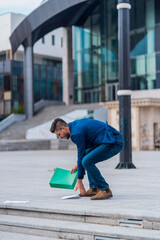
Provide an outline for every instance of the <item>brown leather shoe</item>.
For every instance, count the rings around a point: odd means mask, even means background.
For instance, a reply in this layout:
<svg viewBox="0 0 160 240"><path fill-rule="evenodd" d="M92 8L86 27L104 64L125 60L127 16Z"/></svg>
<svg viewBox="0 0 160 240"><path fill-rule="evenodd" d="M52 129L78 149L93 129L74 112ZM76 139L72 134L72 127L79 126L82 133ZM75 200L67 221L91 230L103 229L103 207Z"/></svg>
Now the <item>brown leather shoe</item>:
<svg viewBox="0 0 160 240"><path fill-rule="evenodd" d="M84 195L80 195L81 197L85 196L86 198L86 196L90 197L96 195L100 190L97 188L92 188L88 190L87 190L85 194Z"/></svg>
<svg viewBox="0 0 160 240"><path fill-rule="evenodd" d="M112 194L112 190L111 192L110 188L106 188L108 189L101 191L100 189L99 191L95 196L91 197L91 200L100 200L107 199L113 196Z"/></svg>

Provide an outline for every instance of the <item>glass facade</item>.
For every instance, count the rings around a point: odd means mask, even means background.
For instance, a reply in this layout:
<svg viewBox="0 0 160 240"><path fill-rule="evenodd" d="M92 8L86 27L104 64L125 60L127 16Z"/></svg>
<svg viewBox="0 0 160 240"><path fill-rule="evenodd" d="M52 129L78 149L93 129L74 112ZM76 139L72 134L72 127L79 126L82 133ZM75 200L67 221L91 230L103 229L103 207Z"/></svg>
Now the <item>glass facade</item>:
<svg viewBox="0 0 160 240"><path fill-rule="evenodd" d="M2 117L2 115L6 115L11 113L11 110L16 110L20 105L23 109L24 103L24 87L23 66L23 62L17 61L2 61L0 64L0 120ZM50 63L46 60L43 65L34 64L34 103L42 99L62 101L62 63L58 62Z"/></svg>
<svg viewBox="0 0 160 240"><path fill-rule="evenodd" d="M45 60L43 63L47 65L42 65L34 64L34 101L36 102L40 100L40 99L44 99L53 100L62 101L62 63L60 62L54 63L54 65L53 66L53 62L49 62Z"/></svg>
<svg viewBox="0 0 160 240"><path fill-rule="evenodd" d="M119 84L118 81L118 19L117 0L101 0L97 6L92 12L83 25L79 27L74 26L74 56L75 60L74 73L74 86L75 102L78 103L93 102L113 100L117 100L117 92ZM160 8L160 3L156 0L130 0L131 7L130 14L130 49L131 77L131 86L132 90L138 90L160 88L160 83L158 83L159 75L158 64L160 64L160 56L158 47L160 44L157 39L160 34L160 31L158 32L160 20L158 17L158 12L155 8Z"/></svg>

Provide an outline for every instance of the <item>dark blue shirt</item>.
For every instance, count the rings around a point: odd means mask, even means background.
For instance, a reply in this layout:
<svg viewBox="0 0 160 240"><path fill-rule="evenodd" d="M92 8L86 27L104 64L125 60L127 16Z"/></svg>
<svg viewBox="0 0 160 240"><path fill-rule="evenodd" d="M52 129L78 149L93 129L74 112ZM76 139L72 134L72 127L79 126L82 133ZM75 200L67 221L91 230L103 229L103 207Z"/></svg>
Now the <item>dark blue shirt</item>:
<svg viewBox="0 0 160 240"><path fill-rule="evenodd" d="M86 119L88 118L84 119L78 120L68 123L71 134L71 139L77 146L78 161L77 159L78 167L78 179L83 179L85 172L85 170L82 165L82 160L85 155L85 153L86 149L95 146L97 146L104 143L109 144L115 144L116 139L115 135L121 135L121 133L107 123L92 119Z"/></svg>

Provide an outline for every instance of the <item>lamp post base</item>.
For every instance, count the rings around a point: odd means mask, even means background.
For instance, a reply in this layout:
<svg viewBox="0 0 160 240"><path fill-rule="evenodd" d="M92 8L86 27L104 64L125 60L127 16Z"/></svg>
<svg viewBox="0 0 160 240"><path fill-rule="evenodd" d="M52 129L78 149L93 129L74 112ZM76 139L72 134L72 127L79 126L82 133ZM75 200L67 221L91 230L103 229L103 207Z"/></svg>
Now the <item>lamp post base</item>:
<svg viewBox="0 0 160 240"><path fill-rule="evenodd" d="M136 168L133 163L118 163L118 166L117 164L116 169L129 169Z"/></svg>

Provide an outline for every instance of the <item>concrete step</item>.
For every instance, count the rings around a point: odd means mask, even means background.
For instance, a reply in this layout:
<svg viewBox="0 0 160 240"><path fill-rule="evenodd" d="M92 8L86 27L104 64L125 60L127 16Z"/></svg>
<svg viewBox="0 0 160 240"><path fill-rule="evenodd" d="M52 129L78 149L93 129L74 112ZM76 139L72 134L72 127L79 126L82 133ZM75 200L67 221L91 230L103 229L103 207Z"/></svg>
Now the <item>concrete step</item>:
<svg viewBox="0 0 160 240"><path fill-rule="evenodd" d="M17 233L5 232L0 232L0 240L60 240L57 238L53 238L38 236L29 235Z"/></svg>
<svg viewBox="0 0 160 240"><path fill-rule="evenodd" d="M27 130L31 128L41 124L52 120L57 117L59 117L68 113L75 110L79 109L83 109L94 110L99 108L102 107L102 106L97 103L93 104L87 104L69 105L70 106L62 105L58 105L46 107L36 114L35 114L33 118L17 123L15 123L0 133L0 139L6 140L17 139L25 139L25 134Z"/></svg>
<svg viewBox="0 0 160 240"><path fill-rule="evenodd" d="M40 150L38 149L45 150L55 150L62 149L66 150L68 149L72 150L76 150L76 145L71 141L62 140L56 139L52 139L54 140L0 140L0 151L18 151L35 150Z"/></svg>
<svg viewBox="0 0 160 240"><path fill-rule="evenodd" d="M39 150L39 149L43 150L47 150L51 149L51 144L50 140L9 140L5 141L0 141L0 151L17 151L34 150Z"/></svg>
<svg viewBox="0 0 160 240"><path fill-rule="evenodd" d="M11 232L38 236L49 237L72 240L93 240L97 237L113 238L131 240L160 240L160 231L155 230L139 229L130 228L104 225L87 223L58 220L47 219L35 218L18 216L0 215L0 231L7 232Z"/></svg>
<svg viewBox="0 0 160 240"><path fill-rule="evenodd" d="M145 229L152 230L160 230L160 221L159 214L155 215L150 213L135 211L126 211L128 212L120 211L116 212L111 209L111 211L104 209L100 210L84 211L69 209L58 208L57 206L54 208L46 208L40 207L12 205L12 204L8 205L0 204L0 214L6 215L17 216L23 216L27 217L47 219L56 220L61 220L74 222L78 222L104 225L124 227Z"/></svg>

